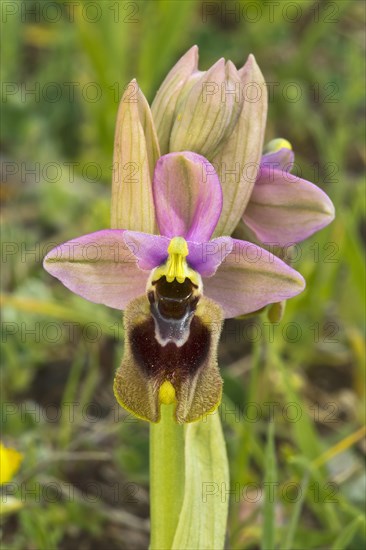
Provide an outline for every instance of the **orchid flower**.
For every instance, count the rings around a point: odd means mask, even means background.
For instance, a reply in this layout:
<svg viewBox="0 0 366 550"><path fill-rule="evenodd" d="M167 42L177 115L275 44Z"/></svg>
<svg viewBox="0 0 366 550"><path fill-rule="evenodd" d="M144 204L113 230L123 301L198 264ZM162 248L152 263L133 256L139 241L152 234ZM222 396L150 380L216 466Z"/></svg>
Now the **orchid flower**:
<svg viewBox="0 0 366 550"><path fill-rule="evenodd" d="M222 214L223 196L219 179L211 163L201 155L190 152L174 152L159 157L154 170L151 186L144 180L145 192L154 198L148 210L140 203L141 189L137 184L125 186L126 219L129 227L125 229L108 229L89 234L60 245L48 253L44 261L44 268L72 291L90 301L125 311L126 340L124 358L115 378L114 391L119 403L140 418L153 422L160 421L160 403L175 403L175 417L178 423L194 421L217 408L221 400L222 382L217 363L217 347L223 319L255 311L266 305L290 298L303 290L304 280L300 274L266 250L251 243L226 236L211 239ZM155 216L149 223L157 229L155 234L140 231L149 212ZM128 213L129 209L135 209L133 218ZM123 201L123 187L118 198ZM129 104L125 109L138 108Z"/></svg>
<svg viewBox="0 0 366 550"><path fill-rule="evenodd" d="M243 221L261 243L271 244L276 246L283 247L302 241L327 225L335 218L334 205L325 192L312 183L290 173L294 163L294 155L291 144L286 140L278 138L266 145L266 152L262 157L259 172L249 202L246 207L243 216Z"/></svg>

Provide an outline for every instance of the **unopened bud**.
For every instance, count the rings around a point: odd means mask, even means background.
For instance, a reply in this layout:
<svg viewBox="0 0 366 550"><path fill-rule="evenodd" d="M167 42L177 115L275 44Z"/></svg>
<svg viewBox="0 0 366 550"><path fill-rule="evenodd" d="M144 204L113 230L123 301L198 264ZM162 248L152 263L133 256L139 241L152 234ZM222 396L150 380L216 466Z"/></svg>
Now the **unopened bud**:
<svg viewBox="0 0 366 550"><path fill-rule="evenodd" d="M182 96L178 101L174 123L172 128L169 151L181 151L188 150L197 152L209 159L213 157L221 145L232 132L237 122L242 106L242 102L240 90L240 78L236 69L231 62L225 63L224 59L220 59L211 69L204 73L196 80L188 81L186 89L182 91Z"/></svg>

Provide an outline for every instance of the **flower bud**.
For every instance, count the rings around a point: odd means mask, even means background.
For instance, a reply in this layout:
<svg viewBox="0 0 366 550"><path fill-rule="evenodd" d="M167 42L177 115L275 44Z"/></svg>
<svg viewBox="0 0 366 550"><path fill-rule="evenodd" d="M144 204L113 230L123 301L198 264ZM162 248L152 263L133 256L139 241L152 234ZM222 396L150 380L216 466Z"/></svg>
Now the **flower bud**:
<svg viewBox="0 0 366 550"><path fill-rule="evenodd" d="M195 46L185 54L168 75L158 92L152 106L152 111L162 154L168 152L192 151L204 156L213 164L219 175L223 193L223 211L214 236L230 235L238 224L250 197L259 170L267 110L267 90L263 76L252 54L242 68L238 71L231 61L226 62L222 58L206 72L197 71L197 50Z"/></svg>
<svg viewBox="0 0 366 550"><path fill-rule="evenodd" d="M158 141L150 109L145 97L138 86L136 80L132 80L122 98L119 106L116 124L113 164L112 198L111 209L111 227L118 229L132 229L152 233L155 229L155 210L152 191L152 179L155 166L160 154ZM131 95L131 86L134 91Z"/></svg>
<svg viewBox="0 0 366 550"><path fill-rule="evenodd" d="M230 235L238 224L244 209L250 198L259 170L267 112L267 88L262 74L253 55L249 55L247 62L238 72L241 79L242 105L239 117L233 131L219 149L218 153L210 160L217 170L223 190L223 208L219 223L214 234L215 236Z"/></svg>
<svg viewBox="0 0 366 550"><path fill-rule="evenodd" d="M198 79L196 74L189 80L178 101L172 128L169 147L170 151L180 151L189 150L200 154L210 159L215 155L221 145L232 132L239 117L242 106L240 87L240 78L237 70L231 62L225 63L224 59L220 59L210 70L201 74Z"/></svg>
<svg viewBox="0 0 366 550"><path fill-rule="evenodd" d="M284 315L286 305L286 301L282 301L273 304L269 306L267 313L268 320L273 324L277 323L281 321Z"/></svg>
<svg viewBox="0 0 366 550"><path fill-rule="evenodd" d="M290 142L287 140L283 138L276 138L265 144L265 145L263 149L263 154L274 153L275 153L282 149L287 149L292 150L292 146Z"/></svg>
<svg viewBox="0 0 366 550"><path fill-rule="evenodd" d="M294 154L291 143L287 140L283 138L277 138L272 140L265 145L263 149L263 155L261 161L261 168L269 167L271 166L276 169L284 170L288 172L292 169L294 161Z"/></svg>
<svg viewBox="0 0 366 550"><path fill-rule="evenodd" d="M197 46L193 46L176 64L169 73L160 87L156 95L152 104L151 109L157 133L159 139L160 149L162 155L169 152L169 142L171 130L173 123L174 114L178 98L180 95L185 84L191 75L197 72L198 60L198 50Z"/></svg>

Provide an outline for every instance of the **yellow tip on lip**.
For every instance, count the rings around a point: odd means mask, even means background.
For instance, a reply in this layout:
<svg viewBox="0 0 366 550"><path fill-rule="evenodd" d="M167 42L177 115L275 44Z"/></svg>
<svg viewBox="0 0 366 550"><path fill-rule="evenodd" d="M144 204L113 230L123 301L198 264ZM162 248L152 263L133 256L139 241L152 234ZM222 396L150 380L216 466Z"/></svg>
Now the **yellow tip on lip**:
<svg viewBox="0 0 366 550"><path fill-rule="evenodd" d="M168 405L174 403L176 400L176 395L174 386L168 381L164 381L160 387L159 390L159 399L160 403Z"/></svg>

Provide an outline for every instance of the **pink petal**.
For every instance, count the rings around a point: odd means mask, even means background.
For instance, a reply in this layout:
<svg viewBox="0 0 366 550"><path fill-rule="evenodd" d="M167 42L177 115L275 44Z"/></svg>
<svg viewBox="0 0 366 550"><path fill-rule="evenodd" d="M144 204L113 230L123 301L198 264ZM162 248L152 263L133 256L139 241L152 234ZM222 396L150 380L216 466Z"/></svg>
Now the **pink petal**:
<svg viewBox="0 0 366 550"><path fill-rule="evenodd" d="M262 156L260 166L260 171L266 168L270 168L281 171L290 172L293 166L294 162L294 151L288 148L284 147L273 153L268 153Z"/></svg>
<svg viewBox="0 0 366 550"><path fill-rule="evenodd" d="M110 307L123 310L132 299L145 293L148 274L138 269L135 257L125 243L123 230L104 230L85 235L67 242L51 250L44 259L44 268L52 275L57 278L70 290L86 299L96 303L102 303Z"/></svg>
<svg viewBox="0 0 366 550"><path fill-rule="evenodd" d="M168 255L167 251L170 241L170 239L166 237L131 231L125 231L124 238L126 244L137 259L138 261L138 267L143 270L151 270L164 263Z"/></svg>
<svg viewBox="0 0 366 550"><path fill-rule="evenodd" d="M168 237L182 236L188 240L199 242L208 241L213 233L221 213L222 203L222 192L218 177L212 165L203 156L190 152L181 152L177 153L171 153L160 158L155 168L153 187L156 215L161 235Z"/></svg>
<svg viewBox="0 0 366 550"><path fill-rule="evenodd" d="M334 218L334 206L330 199L320 188L309 182L294 175L269 168L263 168L257 181L243 217L245 223L263 243L269 243L281 246L286 246L303 240L330 223Z"/></svg>
<svg viewBox="0 0 366 550"><path fill-rule="evenodd" d="M233 247L233 240L229 237L219 237L208 242L202 243L194 243L190 241L188 243L189 252L188 259L189 264L204 277L212 277L216 272L221 263L225 260L226 256L230 253Z"/></svg>
<svg viewBox="0 0 366 550"><path fill-rule="evenodd" d="M187 241L189 253L187 259L189 265L194 269L199 272L201 276L208 277L213 276L219 266L231 251L234 243L230 237L221 237L208 242L200 243ZM170 242L170 238L131 231L125 231L124 236L125 242L132 252L138 259L138 267L143 270L151 270L164 263L168 255L167 250Z"/></svg>
<svg viewBox="0 0 366 550"><path fill-rule="evenodd" d="M204 280L204 294L218 303L223 308L225 317L229 318L249 313L257 310L268 304L278 302L292 297L300 293L305 288L305 281L301 275L278 258L267 251L251 243L233 239L234 246L232 251L225 259L218 269L214 277Z"/></svg>

